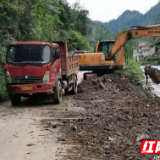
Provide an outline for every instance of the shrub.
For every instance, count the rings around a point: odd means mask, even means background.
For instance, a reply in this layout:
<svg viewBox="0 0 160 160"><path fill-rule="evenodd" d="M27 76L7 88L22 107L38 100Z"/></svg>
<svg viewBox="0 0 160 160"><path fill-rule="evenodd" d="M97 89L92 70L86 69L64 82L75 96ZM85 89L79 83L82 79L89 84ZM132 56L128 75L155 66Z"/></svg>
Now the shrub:
<svg viewBox="0 0 160 160"><path fill-rule="evenodd" d="M1 102L6 99L8 98L8 92L7 92L5 80L3 70L1 66L0 71L0 102Z"/></svg>
<svg viewBox="0 0 160 160"><path fill-rule="evenodd" d="M139 64L134 61L133 59L129 59L129 62L127 66L127 71L131 74L131 78L135 80L138 80L139 81L143 79L143 74L142 70L139 65Z"/></svg>

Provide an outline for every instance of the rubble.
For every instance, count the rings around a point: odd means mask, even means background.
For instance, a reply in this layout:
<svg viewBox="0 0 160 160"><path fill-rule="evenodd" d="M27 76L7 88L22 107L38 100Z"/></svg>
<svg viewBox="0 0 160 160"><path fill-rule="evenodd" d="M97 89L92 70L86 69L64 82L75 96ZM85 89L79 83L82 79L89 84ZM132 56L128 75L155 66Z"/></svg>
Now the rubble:
<svg viewBox="0 0 160 160"><path fill-rule="evenodd" d="M78 144L81 146L77 152L81 152L82 149L84 153L80 155L77 159L81 160L92 159L112 159L125 160L130 159L139 160L143 159L148 160L154 157L150 155L139 155L139 151L142 139L159 139L160 127L160 111L160 98L156 96L152 96L151 92L147 89L146 91L141 84L134 81L127 75L121 74L108 74L98 78L92 78L82 82L78 87L79 92L74 98L76 107L84 107L86 110L86 118L82 119L81 121L77 120L68 120L62 128L62 132L66 138L73 142L73 144ZM73 126L76 126L76 133L74 129L73 131ZM75 151L71 150L71 155ZM103 87L100 85L103 84Z"/></svg>
<svg viewBox="0 0 160 160"><path fill-rule="evenodd" d="M146 79L148 79L148 75L150 77L152 81L156 84L159 84L160 82L160 71L158 69L154 68L153 69L150 65L146 65L148 66L145 66L144 70L145 70Z"/></svg>

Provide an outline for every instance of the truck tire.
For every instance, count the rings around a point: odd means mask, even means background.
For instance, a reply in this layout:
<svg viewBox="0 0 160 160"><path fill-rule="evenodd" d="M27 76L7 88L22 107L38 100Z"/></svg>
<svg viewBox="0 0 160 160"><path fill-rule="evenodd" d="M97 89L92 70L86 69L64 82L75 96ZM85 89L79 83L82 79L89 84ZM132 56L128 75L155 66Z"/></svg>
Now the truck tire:
<svg viewBox="0 0 160 160"><path fill-rule="evenodd" d="M62 101L62 85L60 81L58 80L57 86L54 88L53 99L56 104L60 104Z"/></svg>
<svg viewBox="0 0 160 160"><path fill-rule="evenodd" d="M10 94L10 98L12 106L16 106L20 104L21 100L21 95L16 94L14 95L15 94Z"/></svg>
<svg viewBox="0 0 160 160"><path fill-rule="evenodd" d="M75 80L73 84L72 83L73 86L71 87L73 87L71 91L72 94L77 94L77 79L75 75Z"/></svg>

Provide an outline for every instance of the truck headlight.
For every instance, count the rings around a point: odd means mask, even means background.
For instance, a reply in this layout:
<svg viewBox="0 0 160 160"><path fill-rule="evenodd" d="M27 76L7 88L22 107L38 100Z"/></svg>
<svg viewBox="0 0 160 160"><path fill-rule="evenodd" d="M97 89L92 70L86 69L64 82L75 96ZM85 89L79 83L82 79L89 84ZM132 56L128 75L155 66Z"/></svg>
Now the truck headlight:
<svg viewBox="0 0 160 160"><path fill-rule="evenodd" d="M6 75L5 73L6 77L6 83L12 83L12 79L10 74L9 71L6 71Z"/></svg>
<svg viewBox="0 0 160 160"><path fill-rule="evenodd" d="M43 77L43 83L49 83L50 73L49 71L46 71Z"/></svg>

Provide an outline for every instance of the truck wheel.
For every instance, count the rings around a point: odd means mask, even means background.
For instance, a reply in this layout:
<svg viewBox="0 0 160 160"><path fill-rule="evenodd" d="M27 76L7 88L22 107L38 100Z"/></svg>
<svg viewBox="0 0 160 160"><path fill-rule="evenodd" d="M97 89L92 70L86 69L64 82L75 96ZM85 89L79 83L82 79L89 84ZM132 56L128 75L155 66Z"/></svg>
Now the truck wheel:
<svg viewBox="0 0 160 160"><path fill-rule="evenodd" d="M72 94L77 94L77 78L75 76L75 81L74 81L72 90L71 91Z"/></svg>
<svg viewBox="0 0 160 160"><path fill-rule="evenodd" d="M53 97L54 101L56 104L60 104L62 100L62 85L60 81L58 81L57 85L54 89L54 91L53 95L54 93Z"/></svg>
<svg viewBox="0 0 160 160"><path fill-rule="evenodd" d="M15 106L20 104L21 99L21 95L16 95L10 94L10 98L12 106Z"/></svg>

